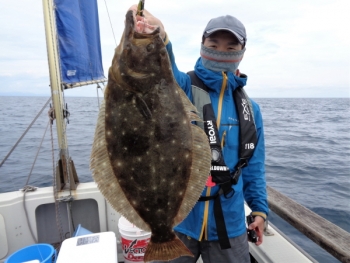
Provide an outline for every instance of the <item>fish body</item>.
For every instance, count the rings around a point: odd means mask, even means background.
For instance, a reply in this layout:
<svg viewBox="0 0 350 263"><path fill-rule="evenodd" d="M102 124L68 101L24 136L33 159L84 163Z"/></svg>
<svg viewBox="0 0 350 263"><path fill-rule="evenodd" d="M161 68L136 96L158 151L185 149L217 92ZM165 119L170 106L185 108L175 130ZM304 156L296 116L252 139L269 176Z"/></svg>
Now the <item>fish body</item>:
<svg viewBox="0 0 350 263"><path fill-rule="evenodd" d="M90 165L95 180L100 190L112 207L138 227L152 233L144 258L145 262L156 260L171 260L178 257L192 254L176 236L172 228L184 219L196 203L204 187L210 170L211 156L208 140L203 130L190 122L200 120L196 114L196 110L174 79L168 55L163 41L159 36L159 28L147 34L135 32L136 22L134 13L130 10L126 16L124 33L115 53L109 72L109 78L105 93L105 99L100 110L95 133Z"/></svg>

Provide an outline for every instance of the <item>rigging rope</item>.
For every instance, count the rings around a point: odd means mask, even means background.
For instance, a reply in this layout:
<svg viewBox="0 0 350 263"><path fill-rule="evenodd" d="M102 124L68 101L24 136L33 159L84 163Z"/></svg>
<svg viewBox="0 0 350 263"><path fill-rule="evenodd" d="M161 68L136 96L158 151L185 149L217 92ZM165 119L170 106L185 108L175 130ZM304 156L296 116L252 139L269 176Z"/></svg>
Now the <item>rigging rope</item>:
<svg viewBox="0 0 350 263"><path fill-rule="evenodd" d="M47 125L43 136L39 146L34 160L30 171L26 182L25 185L26 187L30 179L30 177L32 173L34 167L38 156L40 150L44 139L47 131L48 130L48 126L50 121L50 119Z"/></svg>
<svg viewBox="0 0 350 263"><path fill-rule="evenodd" d="M115 43L116 47L117 45L117 44L113 28L110 17L107 5L106 0L105 1L104 0L107 12L109 19L109 20L111 27Z"/></svg>
<svg viewBox="0 0 350 263"><path fill-rule="evenodd" d="M40 150L44 139L47 131L50 120L49 121L47 125L43 136L36 155L26 182L25 185L22 190L24 192L23 197L23 206L26 218L27 223L32 237L36 244L38 242L35 236L30 223L29 220L28 213L25 200L26 193L29 191L34 191L38 188L37 187L29 186L28 184L34 167Z"/></svg>
<svg viewBox="0 0 350 263"><path fill-rule="evenodd" d="M30 191L34 191L38 188L33 186L28 185L31 175L37 159L39 153L44 139L49 125L51 121L52 120L49 120L45 130L41 141L36 154L35 158L28 176L25 185L22 190L24 192L23 197L23 207L25 214L27 223L32 237L36 244L38 241L35 236L30 223L27 209L25 200L26 194L26 193Z"/></svg>
<svg viewBox="0 0 350 263"><path fill-rule="evenodd" d="M5 157L0 164L0 168L2 166L14 150L17 146L19 143L23 138L34 123L40 115L49 102L50 102L51 98L52 97L50 97L43 107L31 123L22 135L15 144L10 151Z"/></svg>

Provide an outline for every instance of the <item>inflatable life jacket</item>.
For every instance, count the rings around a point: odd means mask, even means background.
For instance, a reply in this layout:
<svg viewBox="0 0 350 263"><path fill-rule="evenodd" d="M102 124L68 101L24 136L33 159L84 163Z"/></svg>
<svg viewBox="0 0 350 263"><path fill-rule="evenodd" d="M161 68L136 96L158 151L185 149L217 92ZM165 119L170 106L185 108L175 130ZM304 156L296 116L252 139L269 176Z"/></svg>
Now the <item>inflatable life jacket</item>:
<svg viewBox="0 0 350 263"><path fill-rule="evenodd" d="M204 129L209 139L212 156L211 171L211 179L214 185L219 185L220 189L216 195L210 196L200 197L199 201L203 201L214 200L214 212L219 241L221 249L226 249L231 247L229 242L220 200L220 195L224 195L225 198L230 198L235 194L232 185L237 184L242 168L248 165L249 159L253 154L257 141L257 134L254 119L253 109L249 98L242 87L237 87L233 93L233 97L238 115L239 123L239 160L232 173L226 165L222 154L222 150L215 116L207 86L199 78L193 70L187 73L191 78L193 102L199 112L200 117L203 119L203 123L197 123L197 125Z"/></svg>

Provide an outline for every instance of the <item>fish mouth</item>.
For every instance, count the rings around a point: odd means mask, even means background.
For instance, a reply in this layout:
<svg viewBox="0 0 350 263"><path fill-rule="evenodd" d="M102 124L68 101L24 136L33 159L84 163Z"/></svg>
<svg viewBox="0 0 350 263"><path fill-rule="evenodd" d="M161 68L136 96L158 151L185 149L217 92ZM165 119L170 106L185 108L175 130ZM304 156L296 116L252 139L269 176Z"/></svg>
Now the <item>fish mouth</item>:
<svg viewBox="0 0 350 263"><path fill-rule="evenodd" d="M147 35L151 35L153 36L160 33L160 27L156 25L152 25L148 23L147 19L141 16L137 15L135 11L133 10L129 10L126 16L126 27L130 29L135 36L139 35L140 33L144 37Z"/></svg>

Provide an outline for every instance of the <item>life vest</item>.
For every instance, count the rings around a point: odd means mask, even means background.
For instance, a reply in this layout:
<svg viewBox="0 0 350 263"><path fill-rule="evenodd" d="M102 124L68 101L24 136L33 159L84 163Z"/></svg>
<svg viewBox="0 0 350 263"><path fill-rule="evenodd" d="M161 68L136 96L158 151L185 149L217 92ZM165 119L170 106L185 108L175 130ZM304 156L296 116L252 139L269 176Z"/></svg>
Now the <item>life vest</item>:
<svg viewBox="0 0 350 263"><path fill-rule="evenodd" d="M226 249L231 247L229 242L220 200L220 195L224 195L226 199L231 197L235 194L232 185L237 184L241 173L241 169L247 166L250 158L253 154L257 141L257 135L252 105L249 98L241 86L236 88L233 93L234 103L238 114L239 124L239 160L233 172L227 167L224 161L216 120L209 93L208 88L196 74L193 70L187 73L190 77L192 86L193 103L196 107L203 122L197 122L197 125L204 129L208 137L212 154L211 173L211 178L214 185L219 185L220 189L216 195L210 196L200 197L199 201L205 201L214 200L214 212L219 241L221 249Z"/></svg>

